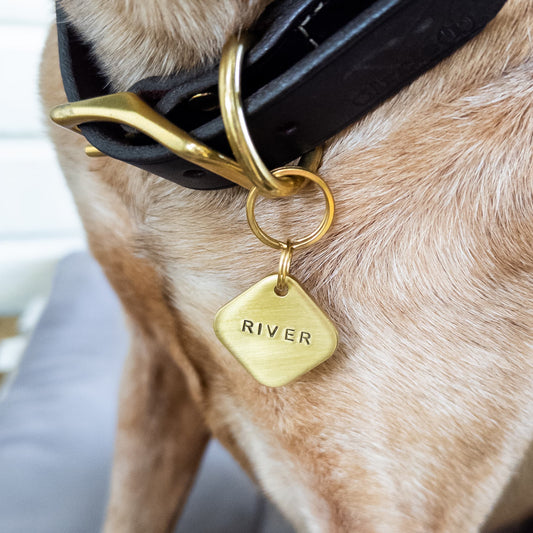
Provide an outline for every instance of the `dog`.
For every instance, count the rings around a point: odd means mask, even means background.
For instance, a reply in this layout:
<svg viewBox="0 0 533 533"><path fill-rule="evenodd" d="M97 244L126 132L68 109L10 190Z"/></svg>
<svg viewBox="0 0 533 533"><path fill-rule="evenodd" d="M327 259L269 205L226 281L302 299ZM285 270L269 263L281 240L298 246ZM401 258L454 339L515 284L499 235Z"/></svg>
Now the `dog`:
<svg viewBox="0 0 533 533"><path fill-rule="evenodd" d="M300 532L453 532L494 531L533 515L533 38L533 4L528 0L509 0L497 17L474 40L327 143L320 173L334 192L337 208L334 226L322 241L294 256L292 271L339 328L339 346L332 358L288 386L272 389L258 384L216 339L211 323L218 308L276 268L278 255L258 242L246 226L244 190L192 191L110 158L87 159L82 138L51 125L50 132L94 254L120 298L131 328L131 348L124 372L110 502L105 532L170 532L183 505L209 437L217 437ZM269 0L154 0L102 1L63 0L62 7L83 38L93 44L97 61L117 92L148 76L170 74L219 59L225 39L255 22ZM258 209L274 235L305 230L310 219L324 208L310 186L291 199L261 202ZM41 67L41 92L45 110L66 101L58 66L55 28L50 29Z"/></svg>

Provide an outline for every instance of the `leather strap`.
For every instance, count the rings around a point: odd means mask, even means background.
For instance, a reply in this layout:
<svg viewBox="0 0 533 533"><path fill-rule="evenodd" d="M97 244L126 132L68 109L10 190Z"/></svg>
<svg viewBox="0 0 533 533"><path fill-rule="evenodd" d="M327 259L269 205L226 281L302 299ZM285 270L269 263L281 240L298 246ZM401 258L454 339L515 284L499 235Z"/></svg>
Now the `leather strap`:
<svg viewBox="0 0 533 533"><path fill-rule="evenodd" d="M322 143L358 119L475 36L498 12L507 0L278 0L269 6L252 30L256 43L249 52L243 75L243 95L248 124L258 151L270 169L285 164ZM203 93L217 94L217 66L208 70L189 72L166 78L152 77L139 81L131 89L167 118L205 143L222 152L231 155L218 109L207 111L200 109L194 96ZM105 154L187 187L197 189L214 189L234 185L226 180L179 158L147 137L115 124L91 123L79 127L90 143ZM108 94L108 84L94 62L90 44L83 41L60 7L56 2L61 72L67 97L72 101Z"/></svg>

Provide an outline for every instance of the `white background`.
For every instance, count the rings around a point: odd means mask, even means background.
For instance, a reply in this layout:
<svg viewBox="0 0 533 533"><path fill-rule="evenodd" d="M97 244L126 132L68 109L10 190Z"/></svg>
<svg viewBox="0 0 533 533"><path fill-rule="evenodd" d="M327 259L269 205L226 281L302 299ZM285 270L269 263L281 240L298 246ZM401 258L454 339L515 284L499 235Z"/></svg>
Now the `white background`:
<svg viewBox="0 0 533 533"><path fill-rule="evenodd" d="M18 314L33 300L46 294L56 261L67 253L85 246L83 233L74 205L57 164L54 151L45 135L45 116L39 104L38 91L38 71L40 56L48 28L54 16L54 4L52 0L0 0L0 265L0 314Z"/></svg>

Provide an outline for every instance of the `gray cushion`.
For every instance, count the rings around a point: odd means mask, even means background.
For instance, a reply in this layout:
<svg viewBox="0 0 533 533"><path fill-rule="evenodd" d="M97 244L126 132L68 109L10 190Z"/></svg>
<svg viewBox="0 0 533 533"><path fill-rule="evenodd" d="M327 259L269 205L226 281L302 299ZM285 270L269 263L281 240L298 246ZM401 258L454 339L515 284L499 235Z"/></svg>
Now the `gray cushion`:
<svg viewBox="0 0 533 533"><path fill-rule="evenodd" d="M106 505L116 416L116 402L120 373L128 342L118 302L98 266L90 256L81 253L69 256L59 264L49 302L28 346L18 374L6 398L0 405L0 533L94 533L100 530ZM276 511L262 496L225 450L217 443L211 443L176 533L221 533L226 532L283 533L292 531Z"/></svg>

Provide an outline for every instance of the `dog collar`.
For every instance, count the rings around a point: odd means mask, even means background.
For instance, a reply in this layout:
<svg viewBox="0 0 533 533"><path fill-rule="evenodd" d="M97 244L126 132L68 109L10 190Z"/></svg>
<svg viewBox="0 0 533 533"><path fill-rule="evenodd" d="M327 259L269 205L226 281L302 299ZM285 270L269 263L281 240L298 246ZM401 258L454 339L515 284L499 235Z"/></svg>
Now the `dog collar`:
<svg viewBox="0 0 533 533"><path fill-rule="evenodd" d="M269 168L286 164L319 145L358 119L475 36L496 16L507 0L277 0L266 9L251 31L255 44L250 50L245 64L243 94L247 121L256 147ZM231 154L217 106L205 106L206 99L216 100L218 76L216 66L206 70L185 72L175 76L145 78L129 88L160 114L201 141L224 154ZM232 183L177 156L145 135L133 133L118 124L92 122L80 125L80 130L90 143L103 153L186 187L197 189L213 189L229 187ZM84 41L56 1L60 67L67 99L72 102L109 94L109 84L96 65L90 44Z"/></svg>

